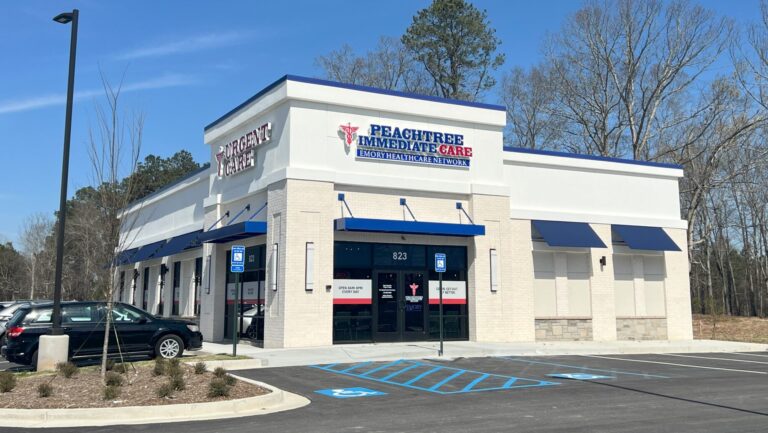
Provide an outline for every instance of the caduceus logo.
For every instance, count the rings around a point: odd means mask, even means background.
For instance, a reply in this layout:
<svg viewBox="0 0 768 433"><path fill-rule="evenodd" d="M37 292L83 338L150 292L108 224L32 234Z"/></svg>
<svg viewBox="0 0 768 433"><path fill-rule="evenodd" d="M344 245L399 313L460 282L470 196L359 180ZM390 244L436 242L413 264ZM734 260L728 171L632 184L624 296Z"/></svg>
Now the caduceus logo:
<svg viewBox="0 0 768 433"><path fill-rule="evenodd" d="M351 146L351 145L355 140L357 136L357 131L360 127L354 127L349 123L346 125L339 125L340 130L343 134L345 143L347 147Z"/></svg>
<svg viewBox="0 0 768 433"><path fill-rule="evenodd" d="M409 286L412 292L412 296L416 296L416 292L419 286L419 285L415 283L411 283Z"/></svg>

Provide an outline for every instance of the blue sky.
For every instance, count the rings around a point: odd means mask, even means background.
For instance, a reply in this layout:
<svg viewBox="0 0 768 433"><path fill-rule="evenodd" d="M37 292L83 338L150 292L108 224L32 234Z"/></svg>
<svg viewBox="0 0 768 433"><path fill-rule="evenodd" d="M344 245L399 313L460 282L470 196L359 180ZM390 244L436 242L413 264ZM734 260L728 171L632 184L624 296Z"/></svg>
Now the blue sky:
<svg viewBox="0 0 768 433"><path fill-rule="evenodd" d="M322 76L314 58L348 43L360 53L374 46L381 35L400 36L416 12L429 4L428 0L349 1L140 1L18 1L4 2L4 21L0 35L3 66L0 70L0 143L4 156L0 173L0 240L16 241L25 216L38 212L52 214L58 207L70 27L53 22L51 17L75 7L81 9L70 169L69 194L92 182L87 150L88 131L96 125L95 104L102 97L100 71L115 84L124 75L123 109L143 113L145 120L142 156L150 153L166 156L187 148L199 162L206 162L208 154L203 141L203 127L284 74ZM565 18L582 4L574 0L475 0L474 5L487 10L508 60L500 73L514 66L527 66L540 60L540 46L548 32L556 32ZM708 0L700 3L742 22L758 17L758 0L722 1ZM485 102L499 102L496 93L489 92Z"/></svg>

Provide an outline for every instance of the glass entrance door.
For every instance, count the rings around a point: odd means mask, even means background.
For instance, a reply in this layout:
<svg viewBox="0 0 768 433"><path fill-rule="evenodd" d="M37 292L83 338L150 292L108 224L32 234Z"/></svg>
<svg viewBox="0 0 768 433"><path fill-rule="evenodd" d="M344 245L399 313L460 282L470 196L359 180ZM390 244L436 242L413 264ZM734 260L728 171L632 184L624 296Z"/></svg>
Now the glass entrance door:
<svg viewBox="0 0 768 433"><path fill-rule="evenodd" d="M426 316L427 294L425 284L425 276L423 272L401 271L379 271L374 274L376 278L375 307L376 318L374 340L378 342L407 341L417 341L426 339Z"/></svg>

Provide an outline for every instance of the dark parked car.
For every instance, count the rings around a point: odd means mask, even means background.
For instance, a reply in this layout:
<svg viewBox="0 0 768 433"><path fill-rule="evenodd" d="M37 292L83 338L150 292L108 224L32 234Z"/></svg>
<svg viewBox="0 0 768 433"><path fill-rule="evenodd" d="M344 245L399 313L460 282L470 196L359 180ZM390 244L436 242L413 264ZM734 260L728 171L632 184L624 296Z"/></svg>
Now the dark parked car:
<svg viewBox="0 0 768 433"><path fill-rule="evenodd" d="M109 353L111 357L122 356L129 357L142 356L172 358L181 356L184 350L199 350L202 346L202 336L197 325L190 321L159 318L133 306L121 303L114 303L112 313L112 322L113 328L110 332ZM62 329L69 336L70 360L77 360L100 357L102 352L107 307L105 302L64 302L61 308ZM25 365L36 365L39 336L49 334L51 326L52 304L23 306L19 308L8 323L6 332L7 344L2 347L2 354L8 361Z"/></svg>
<svg viewBox="0 0 768 433"><path fill-rule="evenodd" d="M0 346L5 344L5 335L6 326L8 322L12 317L17 310L23 306L29 305L33 305L51 302L48 300L16 300L18 301L13 301L3 309L0 309Z"/></svg>

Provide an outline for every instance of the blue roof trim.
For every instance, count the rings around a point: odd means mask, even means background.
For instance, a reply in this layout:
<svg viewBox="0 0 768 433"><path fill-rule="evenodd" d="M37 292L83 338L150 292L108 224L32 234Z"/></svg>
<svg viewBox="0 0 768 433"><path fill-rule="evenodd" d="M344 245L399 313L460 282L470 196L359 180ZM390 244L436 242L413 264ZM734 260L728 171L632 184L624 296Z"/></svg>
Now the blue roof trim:
<svg viewBox="0 0 768 433"><path fill-rule="evenodd" d="M163 257L173 255L184 251L201 247L202 243L199 239L200 234L204 231L201 230L195 231L176 236L168 240L166 244L162 245L161 247L155 255L155 257Z"/></svg>
<svg viewBox="0 0 768 433"><path fill-rule="evenodd" d="M400 91L388 90L374 87L344 83L321 79L292 75L286 75L272 83L236 107L206 126L205 131L217 125L233 114L270 91L279 85L286 81L292 81L367 92L427 101L457 105L501 111L506 111L506 107L498 105L467 101L432 96Z"/></svg>
<svg viewBox="0 0 768 433"><path fill-rule="evenodd" d="M155 242L139 247L137 252L130 258L130 263L132 263L158 258L156 255L158 251L166 242L165 240Z"/></svg>
<svg viewBox="0 0 768 433"><path fill-rule="evenodd" d="M637 226L625 225L612 225L612 230L621 237L630 249L648 250L657 251L682 251L679 247L662 228L658 227Z"/></svg>
<svg viewBox="0 0 768 433"><path fill-rule="evenodd" d="M207 170L210 168L210 163L206 162L198 169L193 171L182 177L163 186L159 189L151 193L144 197L138 199L126 205L124 209L128 209L138 203L149 199L181 183L182 182L191 178L198 174Z"/></svg>
<svg viewBox="0 0 768 433"><path fill-rule="evenodd" d="M122 251L117 254L114 260L115 266L120 266L132 263L131 259L135 254L138 250L138 248L132 248L127 250Z"/></svg>
<svg viewBox="0 0 768 433"><path fill-rule="evenodd" d="M442 223L376 219L358 218L341 218L334 221L335 231L375 232L386 233L415 234L468 237L485 235L485 225Z"/></svg>
<svg viewBox="0 0 768 433"><path fill-rule="evenodd" d="M206 243L223 243L230 242L255 236L262 235L267 233L267 223L263 221L245 221L236 224L227 226L201 233L199 237L200 241Z"/></svg>
<svg viewBox="0 0 768 433"><path fill-rule="evenodd" d="M591 155L579 154L565 152L545 150L531 149L515 147L505 147L504 150L508 152L535 154L562 157L611 162L628 164L646 166L665 168L679 169L683 169L683 166L676 164L645 161L608 157Z"/></svg>
<svg viewBox="0 0 768 433"><path fill-rule="evenodd" d="M556 247L602 248L606 248L606 246L588 223L555 221L532 220L533 226L541 235L549 246Z"/></svg>

